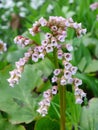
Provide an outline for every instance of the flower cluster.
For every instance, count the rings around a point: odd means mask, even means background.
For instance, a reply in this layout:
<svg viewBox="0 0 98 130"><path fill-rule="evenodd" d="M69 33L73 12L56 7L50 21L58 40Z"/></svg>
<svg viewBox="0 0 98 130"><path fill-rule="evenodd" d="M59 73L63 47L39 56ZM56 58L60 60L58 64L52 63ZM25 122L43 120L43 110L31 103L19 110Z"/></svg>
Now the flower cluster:
<svg viewBox="0 0 98 130"><path fill-rule="evenodd" d="M41 114L43 116L44 116L48 113L48 109L50 105L51 100L53 96L53 95L57 94L57 86L53 86L52 89L47 89L49 90L44 91L43 96L44 99L43 100L39 102L39 106L40 106L38 110L37 108L37 112Z"/></svg>
<svg viewBox="0 0 98 130"><path fill-rule="evenodd" d="M24 47L33 43L33 41L29 39L22 36L18 36L14 38L14 42L22 47Z"/></svg>
<svg viewBox="0 0 98 130"><path fill-rule="evenodd" d="M6 43L4 43L1 39L0 41L0 54L1 54L7 50L7 46Z"/></svg>
<svg viewBox="0 0 98 130"><path fill-rule="evenodd" d="M29 48L28 52L25 53L23 58L20 58L19 61L18 61L14 64L16 65L16 69L14 69L14 70L9 72L10 74L10 78L8 80L10 86L13 87L14 87L14 84L18 84L19 80L21 77L21 73L23 72L24 68L24 66L28 61L32 54L32 50L30 49Z"/></svg>
<svg viewBox="0 0 98 130"><path fill-rule="evenodd" d="M35 42L21 36L17 36L14 40L15 42L23 47L24 47L30 44L30 47L33 46L32 49L31 49L26 53L24 54L26 55L17 62L16 63L16 68L14 71L10 72L11 77L8 81L12 87L13 87L16 82L17 84L19 80L23 71L24 66L28 61L31 57L33 62L38 62L39 59L44 59L45 55L49 53L55 52L58 60L59 61L62 63L62 67L60 69L59 67L55 69L53 73L54 75L52 78L52 83L56 83L57 85L58 86L58 82L63 88L66 84L73 84L74 88L75 95L76 99L76 103L77 103L81 104L83 100L81 99L87 95L82 91L82 90L77 87L82 84L82 81L79 79L75 77L75 75L77 71L77 67L72 65L70 61L72 60L72 56L71 51L73 51L73 46L69 43L64 43L67 36L67 30L68 28L72 28L75 30L78 37L81 36L86 33L86 29L82 29L81 23L74 22L72 18L64 19L66 18L54 16L50 16L49 19L50 20L47 20L42 17L37 21L36 20L32 27L32 28L29 29L30 34L34 37L37 33L41 32L41 27L47 27L49 30L45 35L44 39L40 42L42 43L35 46L32 45L34 44L31 44ZM46 91L43 95L44 99L39 103L39 108L37 111L43 116L45 116L47 113L49 105L50 107L50 102L52 98L53 95L57 93L57 91L58 87L55 86L53 88ZM64 42L63 43L63 44L60 43ZM78 93L77 91L78 89Z"/></svg>
<svg viewBox="0 0 98 130"><path fill-rule="evenodd" d="M78 104L82 104L84 96L85 97L86 97L86 93L84 92L83 91L83 90L79 88L76 86L75 85L74 90L76 92L74 92L76 99L76 103ZM81 84L81 80L80 80L76 78L76 81L80 82L79 85Z"/></svg>
<svg viewBox="0 0 98 130"><path fill-rule="evenodd" d="M86 29L82 29L81 23L74 22L72 18L64 19L66 18L54 16L50 16L48 21L42 17L37 21L33 24L32 28L29 29L30 32L33 36L37 33L41 31L40 27L42 26L46 26L49 27L52 32L52 33L58 41L63 42L64 42L64 41L67 36L67 28L71 28L75 29L78 36L82 36L81 35L86 33Z"/></svg>
<svg viewBox="0 0 98 130"><path fill-rule="evenodd" d="M62 59L63 69L60 68L59 70L59 68L54 70L53 74L55 75L52 77L52 83L57 83L58 85L58 83L62 86L64 86L68 84L72 84L74 86L74 90L76 98L76 103L80 104L84 101L81 99L87 95L82 91L84 90L79 89L78 86L82 85L82 80L79 79L74 76L76 73L78 68L77 67L72 65L70 62L72 60L72 56L71 53L65 53L61 50L58 50L59 53L58 58L58 59ZM73 49L72 45L70 44L66 44L66 50L68 51L72 51ZM77 93L76 95L76 91L79 90L80 93Z"/></svg>

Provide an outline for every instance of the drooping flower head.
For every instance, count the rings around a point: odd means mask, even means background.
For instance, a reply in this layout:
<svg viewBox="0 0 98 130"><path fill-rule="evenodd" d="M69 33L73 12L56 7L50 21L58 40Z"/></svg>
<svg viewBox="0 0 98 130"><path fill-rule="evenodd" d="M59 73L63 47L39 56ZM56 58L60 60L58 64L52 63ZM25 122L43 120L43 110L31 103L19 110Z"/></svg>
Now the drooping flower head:
<svg viewBox="0 0 98 130"><path fill-rule="evenodd" d="M39 61L39 59L42 59L43 60L45 56L46 56L50 53L53 53L56 48L56 56L58 61L60 61L62 67L60 69L59 67L54 69L53 74L53 76L51 80L53 84L57 84L51 88L43 93L43 99L39 104L40 107L39 108L37 111L43 116L45 116L48 112L48 107L50 106L50 102L54 94L55 95L58 91L58 83L63 87L68 84L72 84L74 86L74 90L76 99L76 103L82 104L81 103L83 102L82 98L86 96L86 95L82 90L77 87L82 84L82 80L79 79L75 77L75 75L77 71L78 68L75 66L73 66L71 62L72 58L72 54L73 48L72 44L68 43L65 43L67 36L67 29L69 28L73 28L76 32L77 36L79 37L86 33L86 29L82 29L82 27L81 23L74 22L72 18L64 19L66 18L54 16L50 16L48 20L42 17L37 21L35 21L35 22L29 30L29 33L34 37L36 34L41 32L41 28L43 27L47 27L49 30L49 32L45 33L45 37L42 40L40 44L35 44L34 46L35 41L33 41L28 38L26 38L22 36L18 36L14 39L15 43L16 43L22 47L29 46L30 46L29 50L25 53L23 58L20 58L20 60L16 62L16 68L14 71L10 72L11 77L7 80L10 84L10 86L14 87L15 82L16 83L18 84L18 82L21 77L21 73L23 72L24 66L28 61L30 58L35 63ZM77 92L78 89L79 91L79 93L75 93ZM17 71L20 70L22 71Z"/></svg>

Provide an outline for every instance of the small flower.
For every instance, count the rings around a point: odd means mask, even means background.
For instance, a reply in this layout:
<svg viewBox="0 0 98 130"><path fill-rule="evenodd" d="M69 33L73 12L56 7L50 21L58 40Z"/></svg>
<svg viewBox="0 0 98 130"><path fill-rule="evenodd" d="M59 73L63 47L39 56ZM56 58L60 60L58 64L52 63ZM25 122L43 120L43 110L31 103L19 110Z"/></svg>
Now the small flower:
<svg viewBox="0 0 98 130"><path fill-rule="evenodd" d="M70 27L70 23L67 19L65 22L65 26L68 27Z"/></svg>
<svg viewBox="0 0 98 130"><path fill-rule="evenodd" d="M87 30L88 29L82 29L82 33L85 34L86 34Z"/></svg>
<svg viewBox="0 0 98 130"><path fill-rule="evenodd" d="M78 24L76 22L72 24L72 25L74 29L78 29Z"/></svg>
<svg viewBox="0 0 98 130"><path fill-rule="evenodd" d="M83 100L79 97L77 97L76 100L76 104L82 104Z"/></svg>
<svg viewBox="0 0 98 130"><path fill-rule="evenodd" d="M40 53L38 58L44 59L45 55L42 53Z"/></svg>
<svg viewBox="0 0 98 130"><path fill-rule="evenodd" d="M49 40L47 39L48 40L44 40L40 43L44 46L46 46L48 44Z"/></svg>
<svg viewBox="0 0 98 130"><path fill-rule="evenodd" d="M44 100L43 100L39 102L38 105L42 106L46 105L45 104Z"/></svg>
<svg viewBox="0 0 98 130"><path fill-rule="evenodd" d="M25 65L25 63L29 60L27 58L23 57L24 58L20 58L18 62L15 63L17 68L19 68Z"/></svg>
<svg viewBox="0 0 98 130"><path fill-rule="evenodd" d="M83 33L84 35L87 31L87 29L80 29L78 32L78 33L81 37Z"/></svg>
<svg viewBox="0 0 98 130"><path fill-rule="evenodd" d="M79 87L75 87L75 96L78 97L78 95L81 99L85 97L86 97L86 93L84 92L82 91L84 90L77 88Z"/></svg>
<svg viewBox="0 0 98 130"><path fill-rule="evenodd" d="M14 69L14 70L9 72L10 74L10 78L6 80L8 81L10 86L13 87L14 87L14 84L18 84L19 80L19 79L21 76L21 70L19 69Z"/></svg>
<svg viewBox="0 0 98 130"><path fill-rule="evenodd" d="M11 78L14 78L21 77L21 70L17 69L13 69L15 70L9 72L11 76Z"/></svg>
<svg viewBox="0 0 98 130"><path fill-rule="evenodd" d="M36 111L39 113L44 117L48 112L47 111L47 107L41 107Z"/></svg>
<svg viewBox="0 0 98 130"><path fill-rule="evenodd" d="M70 68L72 75L75 75L77 71L78 68L74 66L73 66Z"/></svg>
<svg viewBox="0 0 98 130"><path fill-rule="evenodd" d="M32 60L35 62L37 62L39 58L39 57L38 53L33 53L32 56Z"/></svg>
<svg viewBox="0 0 98 130"><path fill-rule="evenodd" d="M53 76L52 79L52 83L57 82L58 78L55 76Z"/></svg>
<svg viewBox="0 0 98 130"><path fill-rule="evenodd" d="M39 22L41 25L42 26L46 26L47 24L46 18L45 20L42 16L39 20Z"/></svg>
<svg viewBox="0 0 98 130"><path fill-rule="evenodd" d="M78 28L82 28L82 27L81 23L78 23Z"/></svg>
<svg viewBox="0 0 98 130"><path fill-rule="evenodd" d="M27 52L23 55L27 58L29 58L31 56L32 52Z"/></svg>
<svg viewBox="0 0 98 130"><path fill-rule="evenodd" d="M62 50L58 50L57 53L58 57L57 55L58 59L60 59L61 60L63 56L63 51Z"/></svg>
<svg viewBox="0 0 98 130"><path fill-rule="evenodd" d="M54 73L55 76L58 76L61 72L61 70L59 69L55 69L53 73Z"/></svg>
<svg viewBox="0 0 98 130"><path fill-rule="evenodd" d="M67 32L65 31L61 31L61 34L66 37L67 37Z"/></svg>
<svg viewBox="0 0 98 130"><path fill-rule="evenodd" d="M68 84L72 84L74 80L73 79L71 76L70 78L68 78L67 82Z"/></svg>
<svg viewBox="0 0 98 130"><path fill-rule="evenodd" d="M57 86L53 86L52 89L52 93L53 95L57 94L58 87Z"/></svg>
<svg viewBox="0 0 98 130"><path fill-rule="evenodd" d="M66 49L69 51L73 51L73 46L70 44L66 44Z"/></svg>
<svg viewBox="0 0 98 130"><path fill-rule="evenodd" d="M53 52L53 48L50 44L45 47L47 53Z"/></svg>
<svg viewBox="0 0 98 130"><path fill-rule="evenodd" d="M9 81L9 86L14 87L15 84L18 84L18 78L13 79L11 78L7 79L8 83Z"/></svg>
<svg viewBox="0 0 98 130"><path fill-rule="evenodd" d="M32 34L32 36L35 36L36 33L34 32L32 28L30 28L29 31L30 34Z"/></svg>
<svg viewBox="0 0 98 130"><path fill-rule="evenodd" d="M51 40L51 45L55 47L57 47L58 44L56 38L52 37Z"/></svg>
<svg viewBox="0 0 98 130"><path fill-rule="evenodd" d="M58 30L57 26L51 26L51 31L55 31L54 32Z"/></svg>
<svg viewBox="0 0 98 130"><path fill-rule="evenodd" d="M67 84L67 82L64 76L62 76L60 82L61 85L63 86Z"/></svg>
<svg viewBox="0 0 98 130"><path fill-rule="evenodd" d="M35 54L36 53L39 53L39 47L37 45L34 49Z"/></svg>
<svg viewBox="0 0 98 130"><path fill-rule="evenodd" d="M78 79L79 78L74 78L74 83L77 88L79 86L82 85L82 80Z"/></svg>
<svg viewBox="0 0 98 130"><path fill-rule="evenodd" d="M43 52L44 48L44 46L39 46L38 49L39 52Z"/></svg>
<svg viewBox="0 0 98 130"><path fill-rule="evenodd" d="M24 43L25 45L26 46L32 43L32 41L28 39L26 39Z"/></svg>
<svg viewBox="0 0 98 130"><path fill-rule="evenodd" d="M68 70L72 67L72 64L64 60L63 63L65 69Z"/></svg>
<svg viewBox="0 0 98 130"><path fill-rule="evenodd" d="M60 35L56 38L61 42L64 42L65 40L65 36L64 35Z"/></svg>
<svg viewBox="0 0 98 130"><path fill-rule="evenodd" d="M74 95L75 93L76 96L81 94L81 88L80 90L77 86L75 89Z"/></svg>
<svg viewBox="0 0 98 130"><path fill-rule="evenodd" d="M72 55L69 53L64 53L64 57L66 60L67 61L71 61L72 59Z"/></svg>
<svg viewBox="0 0 98 130"><path fill-rule="evenodd" d="M50 39L52 36L52 34L50 33L46 33L45 37L46 39Z"/></svg>
<svg viewBox="0 0 98 130"><path fill-rule="evenodd" d="M67 79L71 78L72 74L70 71L66 70L64 72L64 77Z"/></svg>
<svg viewBox="0 0 98 130"><path fill-rule="evenodd" d="M68 17L68 21L71 23L73 23L74 22L71 16L69 19Z"/></svg>
<svg viewBox="0 0 98 130"><path fill-rule="evenodd" d="M86 93L82 91L81 94L81 98L86 97Z"/></svg>
<svg viewBox="0 0 98 130"><path fill-rule="evenodd" d="M46 106L50 106L50 104L51 98L46 98L45 100L44 98L44 103Z"/></svg>
<svg viewBox="0 0 98 130"><path fill-rule="evenodd" d="M45 98L49 98L51 95L51 90L49 89L43 93L43 97Z"/></svg>

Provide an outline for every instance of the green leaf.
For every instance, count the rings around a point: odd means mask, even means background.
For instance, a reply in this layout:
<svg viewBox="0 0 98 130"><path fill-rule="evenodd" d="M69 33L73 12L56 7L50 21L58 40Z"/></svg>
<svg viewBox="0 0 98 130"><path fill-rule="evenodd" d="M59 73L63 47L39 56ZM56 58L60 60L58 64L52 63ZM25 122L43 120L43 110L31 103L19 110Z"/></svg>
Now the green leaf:
<svg viewBox="0 0 98 130"><path fill-rule="evenodd" d="M95 130L93 129L97 130L98 129L98 98L94 98L90 100L88 106L84 106L82 109L81 121L80 124L83 129L84 130ZM96 128L97 126L97 129Z"/></svg>
<svg viewBox="0 0 98 130"><path fill-rule="evenodd" d="M84 72L87 73L95 72L98 71L98 60L92 60L86 68Z"/></svg>
<svg viewBox="0 0 98 130"><path fill-rule="evenodd" d="M14 63L19 60L20 57L23 57L23 55L26 50L27 49L20 49L16 51L9 52L7 56L7 61L13 63Z"/></svg>
<svg viewBox="0 0 98 130"><path fill-rule="evenodd" d="M34 130L60 130L59 123L56 121L47 117L44 117L40 119L36 122Z"/></svg>
<svg viewBox="0 0 98 130"><path fill-rule="evenodd" d="M81 72L83 72L84 69L87 63L87 61L85 57L83 57L80 62L79 61L78 67Z"/></svg>
<svg viewBox="0 0 98 130"><path fill-rule="evenodd" d="M8 121L7 119L2 117L1 115L0 118L0 130L25 130L25 128L21 125L14 125L9 122Z"/></svg>
<svg viewBox="0 0 98 130"><path fill-rule="evenodd" d="M50 75L53 69L52 67L52 63L47 59L44 60L36 64L32 65L26 65L24 69L24 71L18 85L14 85L16 86L13 88L11 88L8 84L8 83L6 79L10 78L8 73L10 69L11 71L11 66L6 67L5 69L0 72L0 110L4 111L5 112L9 115L9 121L14 124L22 123L23 122L28 123L32 121L36 118L37 114L36 110L38 105L38 100L41 98L34 93L34 88L37 87L38 87L43 84L43 88L44 86L43 81L41 77L44 74L46 77Z"/></svg>

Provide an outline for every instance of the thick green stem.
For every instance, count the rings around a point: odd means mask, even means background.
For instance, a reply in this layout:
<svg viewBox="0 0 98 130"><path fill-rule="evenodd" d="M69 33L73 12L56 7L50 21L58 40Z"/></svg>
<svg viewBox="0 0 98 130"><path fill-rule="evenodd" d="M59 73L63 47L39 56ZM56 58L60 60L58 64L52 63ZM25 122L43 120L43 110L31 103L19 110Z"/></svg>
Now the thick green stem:
<svg viewBox="0 0 98 130"><path fill-rule="evenodd" d="M53 54L54 60L55 68L59 68L59 66L57 56L57 48L54 48Z"/></svg>
<svg viewBox="0 0 98 130"><path fill-rule="evenodd" d="M65 130L65 93L66 89L65 86L61 86L60 83L58 83L59 93L60 109L60 130ZM57 56L57 50L55 47L54 51L53 55L54 53L54 58L55 68L59 68L59 66Z"/></svg>
<svg viewBox="0 0 98 130"><path fill-rule="evenodd" d="M65 93L66 89L65 86L59 86L59 92L60 106L60 112L61 116L60 123L61 127L60 125L60 130L65 130Z"/></svg>

